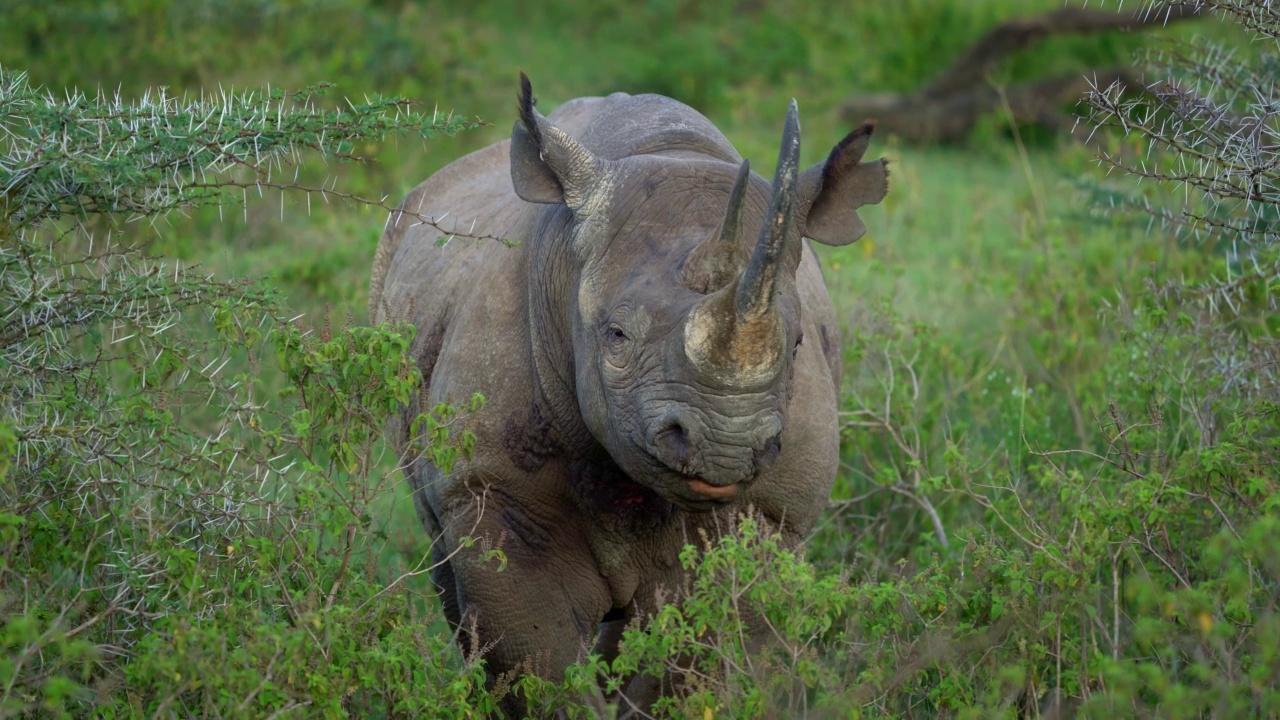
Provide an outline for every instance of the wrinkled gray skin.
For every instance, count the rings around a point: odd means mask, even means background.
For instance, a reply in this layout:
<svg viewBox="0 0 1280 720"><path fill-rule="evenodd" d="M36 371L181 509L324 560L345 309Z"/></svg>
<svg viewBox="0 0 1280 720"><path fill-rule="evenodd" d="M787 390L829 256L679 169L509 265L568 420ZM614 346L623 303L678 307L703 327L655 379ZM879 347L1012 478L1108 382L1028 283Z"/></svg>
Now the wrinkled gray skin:
<svg viewBox="0 0 1280 720"><path fill-rule="evenodd" d="M811 530L829 494L838 463L837 399L840 375L839 339L817 259L801 235L830 244L850 243L865 231L853 209L882 199L888 184L884 161L861 162L872 124L854 130L821 165L798 172L799 123L792 103L774 183L753 174L717 128L691 108L663 96L622 94L570 101L546 119L535 111L524 77L514 138L475 152L442 169L411 192L400 208L443 221L461 233L507 237L520 245L457 239L439 248L440 232L408 215L393 213L376 254L369 313L374 322L408 319L420 330L413 352L428 387L390 428L439 562L434 575L448 619L460 631L464 648L481 647L495 676L532 660L534 670L553 679L593 648L613 654L621 627L674 597L682 578L677 553L703 531L715 538L733 514L751 507L796 544ZM483 392L488 405L463 423L477 437L475 456L445 474L412 453L407 420L438 401L460 402ZM462 537L484 538L507 555L506 570L482 559L485 541L458 551Z"/></svg>

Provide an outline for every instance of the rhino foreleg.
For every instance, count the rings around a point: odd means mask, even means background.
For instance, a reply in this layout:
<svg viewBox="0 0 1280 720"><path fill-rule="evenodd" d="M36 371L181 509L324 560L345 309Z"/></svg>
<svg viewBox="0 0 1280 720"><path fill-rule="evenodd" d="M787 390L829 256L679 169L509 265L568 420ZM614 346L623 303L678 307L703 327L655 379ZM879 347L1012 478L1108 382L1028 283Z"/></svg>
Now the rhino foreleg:
<svg viewBox="0 0 1280 720"><path fill-rule="evenodd" d="M563 679L564 668L591 653L600 622L612 605L608 588L575 525L564 522L548 523L543 519L534 519L521 502L493 492L451 515L442 515L441 548L448 557L437 582L446 591L451 580L465 652L477 652L486 663L491 686L501 691L526 674L535 674L557 683ZM503 707L510 713L523 714L519 699L507 698Z"/></svg>

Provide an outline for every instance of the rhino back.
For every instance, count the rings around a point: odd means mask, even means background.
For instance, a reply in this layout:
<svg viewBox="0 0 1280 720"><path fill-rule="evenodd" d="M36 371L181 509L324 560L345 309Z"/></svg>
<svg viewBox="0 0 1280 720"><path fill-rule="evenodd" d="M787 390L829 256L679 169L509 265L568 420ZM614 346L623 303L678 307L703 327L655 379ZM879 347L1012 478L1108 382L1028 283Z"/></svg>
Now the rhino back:
<svg viewBox="0 0 1280 720"><path fill-rule="evenodd" d="M389 320L415 320L423 313L409 311L411 302L418 311L427 310L422 301L432 298L456 298L455 291L467 280L466 268L479 263L504 263L513 251L494 241L465 240L438 247L436 241L447 233L469 236L499 237L518 242L527 239L520 236L528 222L530 206L516 196L510 180L510 141L502 141L471 153L445 166L412 190L389 219L374 256L370 282L368 317L373 324ZM608 104L630 97L619 93L606 98L580 98L563 103L550 117L570 134L579 134ZM443 218L437 228L421 223L420 217ZM425 314L442 314L443 306Z"/></svg>
<svg viewBox="0 0 1280 720"><path fill-rule="evenodd" d="M581 132L580 138L584 146L599 157L612 160L639 155L658 154L675 156L692 155L717 159L737 164L743 159L720 130L698 111L678 101L660 95L646 94L632 96L619 93L608 97Z"/></svg>

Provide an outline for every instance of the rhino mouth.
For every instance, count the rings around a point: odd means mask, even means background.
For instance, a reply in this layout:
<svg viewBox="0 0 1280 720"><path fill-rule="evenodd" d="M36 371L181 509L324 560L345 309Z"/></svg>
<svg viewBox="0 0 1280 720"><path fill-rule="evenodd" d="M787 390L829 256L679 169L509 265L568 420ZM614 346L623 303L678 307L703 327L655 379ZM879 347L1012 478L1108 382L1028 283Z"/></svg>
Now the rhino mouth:
<svg viewBox="0 0 1280 720"><path fill-rule="evenodd" d="M725 484L716 484L698 476L676 472L668 474L662 493L677 505L694 512L704 512L718 506L729 504L738 500L742 495L747 483L743 482L732 482Z"/></svg>
<svg viewBox="0 0 1280 720"><path fill-rule="evenodd" d="M692 464L685 464L674 467L659 458L651 445L633 442L636 453L632 458L641 459L642 467L632 478L648 478L647 482L641 481L675 504L688 510L705 511L715 506L732 502L741 496L746 486L754 480L754 474L748 473L744 474L726 473L714 478L709 478L702 467Z"/></svg>
<svg viewBox="0 0 1280 720"><path fill-rule="evenodd" d="M698 477L684 476L686 486L694 492L709 499L722 501L726 501L736 496L740 489L740 485L736 484L722 485L713 485Z"/></svg>

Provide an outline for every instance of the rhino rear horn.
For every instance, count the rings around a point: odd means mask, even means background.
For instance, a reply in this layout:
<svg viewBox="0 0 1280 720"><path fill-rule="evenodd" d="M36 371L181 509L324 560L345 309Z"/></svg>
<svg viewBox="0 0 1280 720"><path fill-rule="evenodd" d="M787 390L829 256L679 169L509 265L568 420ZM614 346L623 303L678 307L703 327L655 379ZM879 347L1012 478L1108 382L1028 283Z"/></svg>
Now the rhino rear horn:
<svg viewBox="0 0 1280 720"><path fill-rule="evenodd" d="M741 229L742 213L751 173L749 161L744 160L740 167L729 197L724 218L715 233L700 243L690 256L684 271L684 282L687 287L701 293L706 294L725 286L736 277L746 260L746 253L738 241Z"/></svg>
<svg viewBox="0 0 1280 720"><path fill-rule="evenodd" d="M577 214L588 208L590 199L606 173L605 162L596 157L575 139L553 124L536 110L530 81L526 74L520 72L521 91L518 100L518 119L513 128L510 153L512 182L517 195L528 202L548 204L565 204Z"/></svg>

